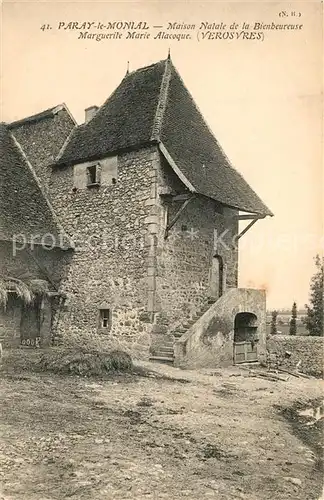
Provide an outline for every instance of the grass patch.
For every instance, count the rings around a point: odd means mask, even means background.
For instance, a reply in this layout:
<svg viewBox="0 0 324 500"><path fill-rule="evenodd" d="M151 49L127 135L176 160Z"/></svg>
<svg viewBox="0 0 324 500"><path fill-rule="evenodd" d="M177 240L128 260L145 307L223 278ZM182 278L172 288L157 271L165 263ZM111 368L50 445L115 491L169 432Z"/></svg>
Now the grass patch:
<svg viewBox="0 0 324 500"><path fill-rule="evenodd" d="M32 372L39 371L39 364L42 356L42 352L38 349L30 349L19 348L15 349L4 349L2 358L0 362L0 368L1 372L12 373L18 373L22 371Z"/></svg>
<svg viewBox="0 0 324 500"><path fill-rule="evenodd" d="M41 371L50 371L54 373L69 374L73 374L83 376L99 376L113 372L123 372L132 370L132 361L130 355L122 351L116 350L108 352L102 352L96 351L88 352L62 349L54 350L54 349L44 354L40 361L40 367Z"/></svg>
<svg viewBox="0 0 324 500"><path fill-rule="evenodd" d="M41 350L34 350L14 349L5 351L1 364L1 371L6 372L18 372L22 371L37 372L50 372L58 374L85 376L104 376L105 374L121 372L128 372L132 370L133 366L132 360L129 354L121 350L101 351L93 349L91 352L81 348L64 348L52 348L45 351Z"/></svg>

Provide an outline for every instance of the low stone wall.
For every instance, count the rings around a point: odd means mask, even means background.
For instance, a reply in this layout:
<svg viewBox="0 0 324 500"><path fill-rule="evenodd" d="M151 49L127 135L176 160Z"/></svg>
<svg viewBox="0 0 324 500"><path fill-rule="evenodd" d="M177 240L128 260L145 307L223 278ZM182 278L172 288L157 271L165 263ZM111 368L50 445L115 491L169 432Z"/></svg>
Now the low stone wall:
<svg viewBox="0 0 324 500"><path fill-rule="evenodd" d="M175 365L182 368L222 367L233 365L234 361L233 357L234 341L234 323L236 314L243 312L249 312L255 314L258 320L257 336L258 338L258 359L262 360L265 359L266 350L265 346L266 318L265 292L261 290L251 289L240 289L234 288L229 290L209 308L205 314L199 318L197 322L174 344Z"/></svg>
<svg viewBox="0 0 324 500"><path fill-rule="evenodd" d="M287 369L297 370L303 373L316 376L323 376L323 359L324 337L306 336L294 336L272 335L267 338L267 349L270 355L276 355L277 361L280 367Z"/></svg>

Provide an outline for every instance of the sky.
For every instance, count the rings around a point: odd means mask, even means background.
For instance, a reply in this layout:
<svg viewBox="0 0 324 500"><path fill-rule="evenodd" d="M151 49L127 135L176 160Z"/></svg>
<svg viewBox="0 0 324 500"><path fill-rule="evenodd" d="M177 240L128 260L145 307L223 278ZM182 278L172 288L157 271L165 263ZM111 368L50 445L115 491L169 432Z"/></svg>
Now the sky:
<svg viewBox="0 0 324 500"><path fill-rule="evenodd" d="M268 309L290 307L295 300L301 308L308 300L310 278L315 271L313 257L323 249L323 44L323 14L320 2L173 2L160 1L80 2L47 1L29 2L2 2L1 78L0 113L1 121L13 121L65 102L78 123L84 122L84 109L94 104L101 105L125 76L128 60L131 71L166 58L169 48L172 60L206 120L234 167L239 170L275 216L259 221L240 239L239 287L266 288ZM146 21L150 28L151 40L81 40L76 30L58 29L58 23L81 22ZM301 30L264 30L263 40L235 39L203 39L198 28L202 22L227 24L226 32L231 23L249 23L251 28L256 22L265 24L278 23L303 24ZM196 24L190 40L164 40L151 38L159 31L170 33L188 32L166 30L169 22ZM156 25L164 26L161 30L151 27ZM48 24L50 29L40 30Z"/></svg>

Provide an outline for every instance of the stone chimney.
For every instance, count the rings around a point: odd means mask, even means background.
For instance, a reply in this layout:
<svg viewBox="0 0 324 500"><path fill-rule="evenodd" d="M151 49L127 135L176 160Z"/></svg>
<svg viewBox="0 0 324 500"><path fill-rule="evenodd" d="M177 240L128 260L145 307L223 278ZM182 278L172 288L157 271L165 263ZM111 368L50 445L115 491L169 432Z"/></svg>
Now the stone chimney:
<svg viewBox="0 0 324 500"><path fill-rule="evenodd" d="M87 123L96 113L99 108L98 106L94 105L85 109L85 123Z"/></svg>

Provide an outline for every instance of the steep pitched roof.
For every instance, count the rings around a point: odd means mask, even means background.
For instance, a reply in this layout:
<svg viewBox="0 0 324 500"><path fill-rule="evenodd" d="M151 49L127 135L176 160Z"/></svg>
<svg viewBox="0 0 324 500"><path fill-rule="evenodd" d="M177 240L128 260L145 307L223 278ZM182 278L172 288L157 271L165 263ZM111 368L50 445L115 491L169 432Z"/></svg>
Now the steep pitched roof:
<svg viewBox="0 0 324 500"><path fill-rule="evenodd" d="M43 191L36 176L21 147L10 131L9 127L5 123L0 123L0 148L1 152L0 165L0 240L10 241L15 237L28 242L32 241L36 244L42 243L59 247L62 243L62 234L64 246L67 244L67 240ZM43 236L49 234L53 236Z"/></svg>
<svg viewBox="0 0 324 500"><path fill-rule="evenodd" d="M71 114L64 103L26 118L8 124L8 127L15 138L23 149L27 157L32 164L38 177L46 190L52 171L51 166L66 140L76 124Z"/></svg>
<svg viewBox="0 0 324 500"><path fill-rule="evenodd" d="M66 164L76 163L85 159L94 159L111 152L136 146L150 142L155 115L159 100L161 83L165 69L165 61L141 69L126 75L119 86L100 108L90 121L75 128L58 159L59 164Z"/></svg>
<svg viewBox="0 0 324 500"><path fill-rule="evenodd" d="M66 165L99 158L115 152L156 142L161 144L161 151L183 179L191 190L214 199L226 205L245 211L263 215L273 215L270 211L247 183L239 172L233 168L218 142L210 130L170 59L168 59L127 74L115 91L90 121L75 128L57 159L57 164Z"/></svg>
<svg viewBox="0 0 324 500"><path fill-rule="evenodd" d="M64 103L63 103L47 109L43 111L21 119L15 121L8 124L8 128L15 128L22 125L29 123L37 122L47 118L51 118L53 117L63 110L65 110L69 115L72 121L76 124L75 120Z"/></svg>

